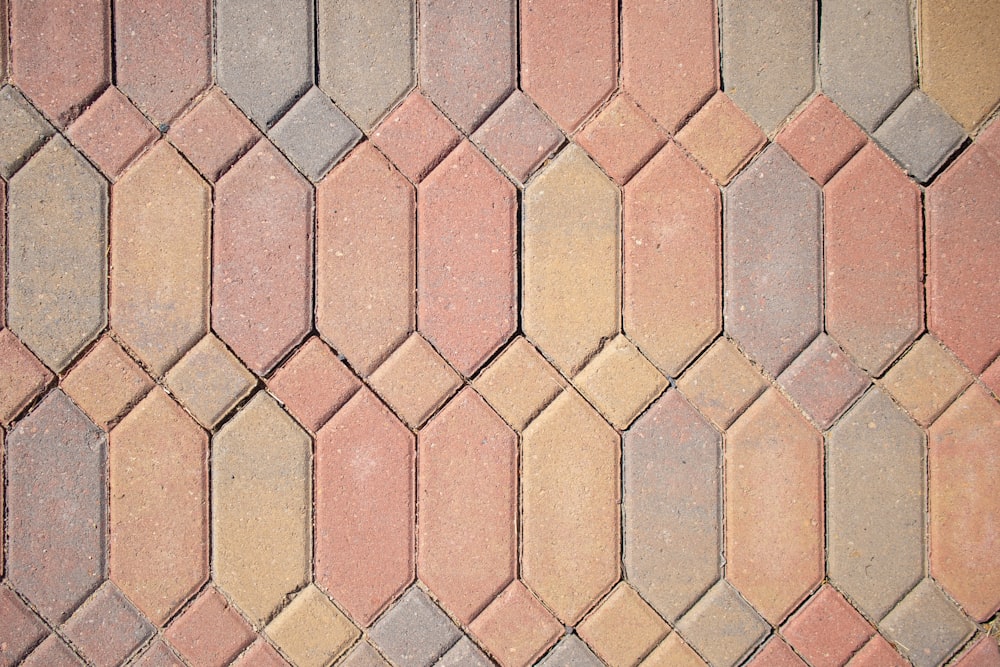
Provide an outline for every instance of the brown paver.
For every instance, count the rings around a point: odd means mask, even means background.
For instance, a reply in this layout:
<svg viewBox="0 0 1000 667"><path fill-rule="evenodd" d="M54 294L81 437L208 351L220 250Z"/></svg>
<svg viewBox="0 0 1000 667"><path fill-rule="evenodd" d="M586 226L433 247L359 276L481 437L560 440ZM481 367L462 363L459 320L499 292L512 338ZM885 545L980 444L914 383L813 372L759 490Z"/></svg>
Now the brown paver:
<svg viewBox="0 0 1000 667"><path fill-rule="evenodd" d="M213 87L194 107L173 124L167 136L174 144L206 178L214 182L261 137L260 132L233 104L220 89Z"/></svg>
<svg viewBox="0 0 1000 667"><path fill-rule="evenodd" d="M1000 648L996 639L987 636L982 638L969 650L963 654L956 664L959 667L989 667L1000 664Z"/></svg>
<svg viewBox="0 0 1000 667"><path fill-rule="evenodd" d="M620 186L630 179L665 143L666 137L647 114L626 94L619 94L614 97L574 138Z"/></svg>
<svg viewBox="0 0 1000 667"><path fill-rule="evenodd" d="M720 337L679 380L677 385L680 390L695 406L721 429L728 428L767 387L768 383L758 370L749 362L732 341L725 337Z"/></svg>
<svg viewBox="0 0 1000 667"><path fill-rule="evenodd" d="M819 93L774 139L815 180L822 186L859 150L865 145L867 138L863 131L855 125L829 97Z"/></svg>
<svg viewBox="0 0 1000 667"><path fill-rule="evenodd" d="M625 332L663 373L675 376L718 334L722 325L721 285L721 196L711 180L671 141L624 187L623 254L623 322Z"/></svg>
<svg viewBox="0 0 1000 667"><path fill-rule="evenodd" d="M748 667L807 667L807 663L800 658L788 645L777 636L773 636L753 657L747 664Z"/></svg>
<svg viewBox="0 0 1000 667"><path fill-rule="evenodd" d="M676 135L678 143L691 153L720 184L727 184L732 178L764 145L767 138L761 130L731 99L727 94L720 91L707 102Z"/></svg>
<svg viewBox="0 0 1000 667"><path fill-rule="evenodd" d="M315 577L318 585L331 594L359 625L366 626L412 581L414 575L415 507L414 474L415 445L413 436L370 390L361 388L317 434L315 459L316 477L315 522Z"/></svg>
<svg viewBox="0 0 1000 667"><path fill-rule="evenodd" d="M101 338L80 362L76 364L62 380L61 387L87 414L95 423L105 429L109 429L129 409L153 387L153 381L125 352L110 336Z"/></svg>
<svg viewBox="0 0 1000 667"><path fill-rule="evenodd" d="M921 426L928 427L973 379L957 361L933 336L928 334L917 340L914 344L884 376L883 387Z"/></svg>
<svg viewBox="0 0 1000 667"><path fill-rule="evenodd" d="M470 138L521 183L525 182L538 166L557 149L564 140L564 136L548 117L520 90L515 90L483 123Z"/></svg>
<svg viewBox="0 0 1000 667"><path fill-rule="evenodd" d="M252 642L255 636L251 628L224 596L213 586L209 586L171 624L165 634L172 646L191 664L200 667L221 667L227 664Z"/></svg>
<svg viewBox="0 0 1000 667"><path fill-rule="evenodd" d="M461 632L420 587L414 586L370 629L369 637L392 663L401 667L429 667L460 638Z"/></svg>
<svg viewBox="0 0 1000 667"><path fill-rule="evenodd" d="M0 176L8 180L42 145L54 132L53 128L31 105L15 87L6 84L0 91Z"/></svg>
<svg viewBox="0 0 1000 667"><path fill-rule="evenodd" d="M525 338L518 336L478 375L473 386L499 414L517 431L523 431L527 424L568 384Z"/></svg>
<svg viewBox="0 0 1000 667"><path fill-rule="evenodd" d="M316 336L308 339L272 376L267 383L269 389L306 428L315 433L362 385L355 375L338 359L336 354Z"/></svg>
<svg viewBox="0 0 1000 667"><path fill-rule="evenodd" d="M908 667L912 664L902 657L882 635L876 634L866 645L855 654L847 664L851 667Z"/></svg>
<svg viewBox="0 0 1000 667"><path fill-rule="evenodd" d="M448 611L466 625L516 576L517 546L517 439L515 434L473 389L465 388L425 425L418 437L417 494L418 514L417 572L420 579Z"/></svg>
<svg viewBox="0 0 1000 667"><path fill-rule="evenodd" d="M112 190L111 242L111 324L122 340L157 376L161 376L208 331L210 275L209 255L212 208L210 187L167 142L159 142L115 184Z"/></svg>
<svg viewBox="0 0 1000 667"><path fill-rule="evenodd" d="M817 424L821 430L827 430L843 412L870 384L869 378L826 333L821 333L782 373L777 380L793 399Z"/></svg>
<svg viewBox="0 0 1000 667"><path fill-rule="evenodd" d="M38 617L20 599L13 591L5 586L0 586L0 663L6 667L12 667L22 658L44 637L48 630Z"/></svg>
<svg viewBox="0 0 1000 667"><path fill-rule="evenodd" d="M289 664L273 646L263 639L259 639L246 650L232 663L232 667L288 667ZM343 661L342 665L348 664Z"/></svg>
<svg viewBox="0 0 1000 667"><path fill-rule="evenodd" d="M706 667L706 664L697 654L677 633L673 632L652 651L641 663L641 667Z"/></svg>
<svg viewBox="0 0 1000 667"><path fill-rule="evenodd" d="M0 331L0 424L7 426L37 397L54 378L52 374L18 339L10 330L4 329Z"/></svg>
<svg viewBox="0 0 1000 667"><path fill-rule="evenodd" d="M342 612L314 585L309 585L297 594L293 600L268 625L265 632L295 664L304 667L324 667L340 656L360 634L358 630Z"/></svg>
<svg viewBox="0 0 1000 667"><path fill-rule="evenodd" d="M963 616L951 601L945 597L933 580L928 578L921 581L880 624L880 629L916 667L930 667L941 664L957 650L973 633L975 626Z"/></svg>
<svg viewBox="0 0 1000 667"><path fill-rule="evenodd" d="M79 658L58 635L52 634L35 649L20 665L30 667L81 667L85 664Z"/></svg>
<svg viewBox="0 0 1000 667"><path fill-rule="evenodd" d="M414 333L403 342L369 378L370 385L412 429L420 427L461 385L461 378L421 335Z"/></svg>
<svg viewBox="0 0 1000 667"><path fill-rule="evenodd" d="M826 584L794 615L783 626L782 633L795 649L815 667L838 667L845 664L870 638L876 632L866 621L834 587Z"/></svg>
<svg viewBox="0 0 1000 667"><path fill-rule="evenodd" d="M77 610L62 627L66 635L89 661L99 667L115 667L125 662L152 634L154 629L149 623L113 583L107 581Z"/></svg>
<svg viewBox="0 0 1000 667"><path fill-rule="evenodd" d="M371 136L371 142L388 157L398 169L412 181L418 183L460 142L461 136L453 125L423 93L415 89L375 129Z"/></svg>
<svg viewBox="0 0 1000 667"><path fill-rule="evenodd" d="M620 583L577 627L578 635L611 667L634 667L655 646L666 636L670 629L664 620L626 583Z"/></svg>
<svg viewBox="0 0 1000 667"><path fill-rule="evenodd" d="M501 592L496 597L469 626L470 631L503 667L525 667L534 663L562 635L563 627L559 622L520 581L514 581Z"/></svg>
<svg viewBox="0 0 1000 667"><path fill-rule="evenodd" d="M619 334L602 348L574 378L574 384L598 409L607 420L619 430L625 430L634 419L668 387L668 381L625 336Z"/></svg>
<svg viewBox="0 0 1000 667"><path fill-rule="evenodd" d="M194 416L206 428L213 429L235 405L248 396L255 386L254 377L226 347L213 334L208 334L191 349L165 376L165 383L172 393Z"/></svg>
<svg viewBox="0 0 1000 667"><path fill-rule="evenodd" d="M469 377L513 334L517 326L517 189L469 142L464 140L421 184L418 191L417 232L417 315L420 331L458 371Z"/></svg>
<svg viewBox="0 0 1000 667"><path fill-rule="evenodd" d="M338 665L345 667L388 667L389 663L366 641L361 641L352 648Z"/></svg>
<svg viewBox="0 0 1000 667"><path fill-rule="evenodd" d="M738 663L763 639L768 629L766 623L726 580L720 580L692 607L676 625L677 630L711 665L729 667Z"/></svg>
<svg viewBox="0 0 1000 667"><path fill-rule="evenodd" d="M137 667L185 667L184 664L162 639L155 639L145 651L141 652L137 659L131 664Z"/></svg>
<svg viewBox="0 0 1000 667"><path fill-rule="evenodd" d="M521 577L562 622L573 625L619 580L620 561L620 452L618 436L579 395L567 389L551 403L525 431L522 437L521 484L522 539Z"/></svg>
<svg viewBox="0 0 1000 667"><path fill-rule="evenodd" d="M109 180L115 181L123 169L154 141L159 135L156 129L118 88L110 86L71 124L66 134L98 167Z"/></svg>
<svg viewBox="0 0 1000 667"><path fill-rule="evenodd" d="M162 626L187 598L199 589L208 576L208 436L162 389L156 388L131 411L111 433L109 449L110 469L110 514L111 518L110 577L152 622Z"/></svg>

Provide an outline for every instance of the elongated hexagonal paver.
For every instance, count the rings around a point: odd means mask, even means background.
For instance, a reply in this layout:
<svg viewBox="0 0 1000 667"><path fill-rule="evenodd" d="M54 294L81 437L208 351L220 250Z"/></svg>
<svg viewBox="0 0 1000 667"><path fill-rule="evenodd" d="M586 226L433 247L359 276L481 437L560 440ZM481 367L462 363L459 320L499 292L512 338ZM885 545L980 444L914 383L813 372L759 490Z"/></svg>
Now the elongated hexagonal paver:
<svg viewBox="0 0 1000 667"><path fill-rule="evenodd" d="M930 565L932 575L959 603L974 620L984 622L1000 608L1000 491L997 487L1000 476L1000 404L978 385L974 385L929 428L928 450Z"/></svg>
<svg viewBox="0 0 1000 667"><path fill-rule="evenodd" d="M309 436L265 392L258 392L240 412L217 432L212 441L212 494L213 579L256 624L263 624L283 603L286 595L309 580L311 565L311 449Z"/></svg>
<svg viewBox="0 0 1000 667"><path fill-rule="evenodd" d="M260 132L226 96L220 89L213 87L200 101L172 125L167 136L173 143L208 180L215 181L261 137Z"/></svg>
<svg viewBox="0 0 1000 667"><path fill-rule="evenodd" d="M177 617L171 623L164 635L173 647L192 664L219 667L226 665L253 641L255 635L252 628L222 594L211 584Z"/></svg>
<svg viewBox="0 0 1000 667"><path fill-rule="evenodd" d="M922 183L927 183L967 137L963 128L935 102L921 90L915 89L882 124L873 136L885 149L913 177Z"/></svg>
<svg viewBox="0 0 1000 667"><path fill-rule="evenodd" d="M269 138L285 153L296 167L312 181L319 181L362 137L361 132L342 111L333 104L327 95L314 85L277 122L268 134Z"/></svg>
<svg viewBox="0 0 1000 667"><path fill-rule="evenodd" d="M724 250L726 283L725 288L725 328L766 371L776 376L818 334L821 326L821 218L819 189L779 146L772 144L725 189Z"/></svg>
<svg viewBox="0 0 1000 667"><path fill-rule="evenodd" d="M367 626L414 578L414 519L414 437L369 389L361 388L317 434L315 523L316 529L316 580L361 626Z"/></svg>
<svg viewBox="0 0 1000 667"><path fill-rule="evenodd" d="M675 143L670 142L625 186L623 207L624 267L623 319L625 332L660 370L674 377L718 334L722 324L721 285L721 204L719 192L708 177L691 161Z"/></svg>
<svg viewBox="0 0 1000 667"><path fill-rule="evenodd" d="M114 667L122 664L153 634L154 629L114 583L106 582L70 617L63 627L66 635L83 655L93 663L102 667Z"/></svg>
<svg viewBox="0 0 1000 667"><path fill-rule="evenodd" d="M211 196L208 186L181 156L167 142L159 142L117 182L112 190L111 245L111 324L122 339L156 375L161 375L207 332L209 318L209 245L211 229Z"/></svg>
<svg viewBox="0 0 1000 667"><path fill-rule="evenodd" d="M312 321L313 192L309 185L269 142L261 141L217 182L215 192L215 217L213 231L212 326L216 333L232 347L250 369L260 374L266 373L306 335Z"/></svg>
<svg viewBox="0 0 1000 667"><path fill-rule="evenodd" d="M47 633L48 629L29 607L9 588L3 585L0 589L0 658L4 665L14 665L29 652Z"/></svg>
<svg viewBox="0 0 1000 667"><path fill-rule="evenodd" d="M54 129L31 105L17 89L7 84L0 91L0 176L8 180L42 145L53 134Z"/></svg>
<svg viewBox="0 0 1000 667"><path fill-rule="evenodd" d="M110 577L151 621L162 626L178 607L199 588L208 576L208 436L162 389L156 388L115 427L109 438L111 512Z"/></svg>
<svg viewBox="0 0 1000 667"><path fill-rule="evenodd" d="M919 583L880 624L880 628L884 633L916 667L934 667L945 662L973 632L975 627L953 604L929 577Z"/></svg>
<svg viewBox="0 0 1000 667"><path fill-rule="evenodd" d="M783 627L782 634L814 667L837 667L844 664L868 641L875 631L869 624L836 589L826 583Z"/></svg>
<svg viewBox="0 0 1000 667"><path fill-rule="evenodd" d="M995 186L1000 170L1000 163L979 145L973 145L927 190L925 209L927 229L928 328L975 373L981 373L1000 351L1000 291L995 288L1000 282L1000 219L996 214L1000 207L1000 191Z"/></svg>
<svg viewBox="0 0 1000 667"><path fill-rule="evenodd" d="M68 124L111 81L111 48L110 0L61 0L43 5L32 0L10 0L11 51L11 80L52 120L61 126Z"/></svg>
<svg viewBox="0 0 1000 667"><path fill-rule="evenodd" d="M873 132L906 96L914 85L916 77L911 26L911 3L907 0L827 0L822 4L821 31L819 38L820 73L823 91L865 129Z"/></svg>
<svg viewBox="0 0 1000 667"><path fill-rule="evenodd" d="M572 132L607 99L617 85L618 25L618 8L614 0L573 0L568 3L557 0L520 0L520 69L521 87L565 132Z"/></svg>
<svg viewBox="0 0 1000 667"><path fill-rule="evenodd" d="M827 96L819 94L776 136L775 141L782 146L797 163L805 169L814 180L823 185L868 141L865 133Z"/></svg>
<svg viewBox="0 0 1000 667"><path fill-rule="evenodd" d="M0 424L7 426L37 397L54 378L53 374L26 348L10 330L4 328L0 333Z"/></svg>
<svg viewBox="0 0 1000 667"><path fill-rule="evenodd" d="M417 234L417 316L421 333L462 373L469 376L509 338L517 326L517 200L515 187L469 142L465 140L421 184L418 191Z"/></svg>
<svg viewBox="0 0 1000 667"><path fill-rule="evenodd" d="M370 374L407 335L415 324L415 197L412 187L370 143L364 143L330 173L317 188L316 279L316 325L321 335L364 376Z"/></svg>
<svg viewBox="0 0 1000 667"><path fill-rule="evenodd" d="M212 3L205 0L173 0L158 3L155 10L141 0L115 1L114 15L115 27L115 77L117 85L158 124L171 122L210 82L212 70Z"/></svg>
<svg viewBox="0 0 1000 667"><path fill-rule="evenodd" d="M730 428L727 434L725 458L726 576L770 623L778 624L810 591L824 575L823 450L821 435L773 389L766 392Z"/></svg>
<svg viewBox="0 0 1000 667"><path fill-rule="evenodd" d="M470 631L497 660L504 667L525 667L531 664L547 650L565 630L559 622L520 581L514 581L497 596L469 626Z"/></svg>
<svg viewBox="0 0 1000 667"><path fill-rule="evenodd" d="M876 619L881 619L924 574L924 452L922 431L880 389L872 389L848 412L830 432L827 439L827 523L828 577L864 614Z"/></svg>
<svg viewBox="0 0 1000 667"><path fill-rule="evenodd" d="M528 424L568 384L525 338L518 336L479 374L474 383L475 388L500 415L517 431L522 431Z"/></svg>
<svg viewBox="0 0 1000 667"><path fill-rule="evenodd" d="M546 157L555 151L564 139L563 135L548 117L520 90L515 90L487 119L470 138L521 183L525 182Z"/></svg>
<svg viewBox="0 0 1000 667"><path fill-rule="evenodd" d="M638 664L670 631L670 627L636 592L634 588L623 582L618 585L579 625L577 629L581 638L609 665L628 667Z"/></svg>
<svg viewBox="0 0 1000 667"><path fill-rule="evenodd" d="M417 571L419 577L447 610L467 625L516 575L517 544L516 535L517 511L517 439L515 434L475 391L466 387L420 431L418 443L418 515Z"/></svg>
<svg viewBox="0 0 1000 667"><path fill-rule="evenodd" d="M94 590L106 575L107 483L105 468L107 438L63 392L57 389L49 393L36 409L10 432L6 440L7 504L7 579L49 622L60 623Z"/></svg>
<svg viewBox="0 0 1000 667"><path fill-rule="evenodd" d="M514 88L516 77L516 9L514 0L472 0L459 4L438 0L419 0L419 71L422 88L456 124L468 133L472 132Z"/></svg>
<svg viewBox="0 0 1000 667"><path fill-rule="evenodd" d="M727 580L720 580L675 624L678 631L712 666L729 667L740 662L763 639L768 628L767 624L739 594Z"/></svg>
<svg viewBox="0 0 1000 667"><path fill-rule="evenodd" d="M109 180L116 180L123 169L149 146L159 135L156 129L118 88L110 85L92 105L71 124L66 134L96 165Z"/></svg>
<svg viewBox="0 0 1000 667"><path fill-rule="evenodd" d="M359 635L359 631L341 611L314 585L311 584L298 593L295 597L267 627L265 632L295 664L304 667L324 667L340 656Z"/></svg>
<svg viewBox="0 0 1000 667"><path fill-rule="evenodd" d="M215 5L215 50L217 82L259 127L267 129L312 85L314 73L314 3L308 0L261 0L252 4L236 0L219 0Z"/></svg>
<svg viewBox="0 0 1000 667"><path fill-rule="evenodd" d="M620 206L618 189L578 147L572 146L562 151L529 185L524 194L522 268L523 272L522 311L524 332L559 369L574 374L598 347L602 338L613 336L619 330L621 293L620 268Z"/></svg>
<svg viewBox="0 0 1000 667"><path fill-rule="evenodd" d="M705 169L721 184L727 184L732 178L765 144L767 138L756 123L734 103L726 93L718 92L706 103L676 135L677 141L696 158Z"/></svg>
<svg viewBox="0 0 1000 667"><path fill-rule="evenodd" d="M573 624L618 580L620 565L620 453L618 436L577 393L567 389L551 403L525 431L522 437L522 540L521 575L524 581L564 623Z"/></svg>
<svg viewBox="0 0 1000 667"><path fill-rule="evenodd" d="M669 390L623 436L624 474L624 563L630 582L661 615L672 623L698 599L721 575L721 435L705 421L677 391Z"/></svg>
<svg viewBox="0 0 1000 667"><path fill-rule="evenodd" d="M719 88L719 65L716 14L716 3L711 0L687 0L665 3L654 0L639 0L622 6L621 28L622 36L622 75L623 87L641 107L669 132L673 133Z"/></svg>
<svg viewBox="0 0 1000 667"><path fill-rule="evenodd" d="M11 180L8 186L7 324L45 364L57 372L62 371L82 348L98 334L107 322L107 185L101 176L60 136L47 143Z"/></svg>
<svg viewBox="0 0 1000 667"><path fill-rule="evenodd" d="M929 426L941 413L973 380L966 369L929 334L922 337L888 370L883 379L883 387L918 423L925 427Z"/></svg>
<svg viewBox="0 0 1000 667"><path fill-rule="evenodd" d="M461 637L461 632L450 619L421 588L413 585L406 593L370 630L369 637L392 663L401 667L429 667Z"/></svg>
<svg viewBox="0 0 1000 667"><path fill-rule="evenodd" d="M319 85L364 131L369 130L378 120L412 85L414 78L415 40L415 4L410 0L381 0L375 3L368 0L322 0L318 5L318 37Z"/></svg>

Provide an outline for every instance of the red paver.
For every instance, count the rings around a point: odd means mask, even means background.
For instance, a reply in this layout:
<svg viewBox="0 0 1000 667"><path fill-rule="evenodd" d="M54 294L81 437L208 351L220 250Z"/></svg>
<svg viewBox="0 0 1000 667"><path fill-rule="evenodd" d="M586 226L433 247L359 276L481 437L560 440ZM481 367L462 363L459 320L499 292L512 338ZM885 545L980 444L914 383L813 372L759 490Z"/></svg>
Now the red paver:
<svg viewBox="0 0 1000 667"><path fill-rule="evenodd" d="M106 430L152 388L154 382L109 335L101 338L80 362L76 364L62 380L61 387L88 415L98 425Z"/></svg>
<svg viewBox="0 0 1000 667"><path fill-rule="evenodd" d="M84 664L62 639L53 633L44 641L21 663L21 667L82 667Z"/></svg>
<svg viewBox="0 0 1000 667"><path fill-rule="evenodd" d="M994 638L987 636L982 638L969 650L958 659L956 663L956 667L997 667L1000 663L1000 647L998 647L998 641Z"/></svg>
<svg viewBox="0 0 1000 667"><path fill-rule="evenodd" d="M64 625L63 630L83 656L98 667L116 667L124 663L152 634L154 629L148 622L113 583L105 582Z"/></svg>
<svg viewBox="0 0 1000 667"><path fill-rule="evenodd" d="M369 375L405 338L415 325L415 196L412 185L367 141L331 172L317 188L316 277L316 325L321 335L363 376Z"/></svg>
<svg viewBox="0 0 1000 667"><path fill-rule="evenodd" d="M880 635L876 634L866 645L855 654L847 664L850 667L909 667L910 663L901 656L885 638Z"/></svg>
<svg viewBox="0 0 1000 667"><path fill-rule="evenodd" d="M916 336L923 327L922 227L919 188L871 142L857 154L825 187L825 243L826 329L865 370L877 376Z"/></svg>
<svg viewBox="0 0 1000 667"><path fill-rule="evenodd" d="M361 389L319 432L316 439L315 558L316 582L336 599L358 625L367 626L412 581L414 574L414 437L368 389Z"/></svg>
<svg viewBox="0 0 1000 667"><path fill-rule="evenodd" d="M461 136L451 122L418 89L408 95L401 104L387 116L371 135L371 142L389 158L397 168L413 182L418 183L460 142Z"/></svg>
<svg viewBox="0 0 1000 667"><path fill-rule="evenodd" d="M613 0L520 0L520 62L521 86L526 93L567 132L572 132L595 110L604 102L617 86L618 24L618 4Z"/></svg>
<svg viewBox="0 0 1000 667"><path fill-rule="evenodd" d="M290 664L278 653L279 652L263 639L258 639L252 646L242 653L238 659L232 663L232 667L286 667Z"/></svg>
<svg viewBox="0 0 1000 667"><path fill-rule="evenodd" d="M313 241L312 237L313 189L269 142L261 141L217 182L215 193L215 217L213 231L212 328L254 372L265 374L303 338L311 326Z"/></svg>
<svg viewBox="0 0 1000 667"><path fill-rule="evenodd" d="M0 424L6 426L19 415L22 410L42 392L54 376L18 339L10 330L4 329L0 331Z"/></svg>
<svg viewBox="0 0 1000 667"><path fill-rule="evenodd" d="M212 69L212 2L204 0L160 0L153 6L142 0L115 0L115 82L158 124L171 122L210 82Z"/></svg>
<svg viewBox="0 0 1000 667"><path fill-rule="evenodd" d="M740 169L765 145L767 137L751 118L745 113L724 93L719 91L707 102L676 135L677 142L692 154L712 175L719 184L727 184Z"/></svg>
<svg viewBox="0 0 1000 667"><path fill-rule="evenodd" d="M980 378L985 385L1000 399L1000 356L981 374Z"/></svg>
<svg viewBox="0 0 1000 667"><path fill-rule="evenodd" d="M17 664L20 659L44 637L48 630L38 617L21 601L13 591L4 586L0 586L0 665L7 667Z"/></svg>
<svg viewBox="0 0 1000 667"><path fill-rule="evenodd" d="M289 412L311 431L315 432L348 400L362 384L319 337L310 337L274 374L268 381L268 387L285 405Z"/></svg>
<svg viewBox="0 0 1000 667"><path fill-rule="evenodd" d="M780 638L775 636L771 638L759 652L747 663L747 667L808 667L806 663Z"/></svg>
<svg viewBox="0 0 1000 667"><path fill-rule="evenodd" d="M167 643L160 638L158 638L131 664L135 667L185 667L185 665L169 647Z"/></svg>
<svg viewBox="0 0 1000 667"><path fill-rule="evenodd" d="M801 408L824 430L830 427L843 412L870 384L868 376L860 369L853 362L827 334L821 333L792 363L778 378L778 382Z"/></svg>
<svg viewBox="0 0 1000 667"><path fill-rule="evenodd" d="M84 106L100 93L110 81L111 70L110 55L110 0L58 0L42 3L31 0L10 0L11 48L11 79L57 125L65 127L83 110Z"/></svg>
<svg viewBox="0 0 1000 667"><path fill-rule="evenodd" d="M185 611L172 622L165 632L165 637L178 652L194 667L222 667L228 664L256 637L249 625L214 586L208 586Z"/></svg>
<svg viewBox="0 0 1000 667"><path fill-rule="evenodd" d="M517 439L515 434L474 390L466 387L421 430L418 441L418 518L417 569L419 578L450 612L466 625L515 577L517 553Z"/></svg>
<svg viewBox="0 0 1000 667"><path fill-rule="evenodd" d="M417 315L421 332L457 370L469 377L512 335L517 325L517 199L515 187L467 140L448 156L422 183L418 192L417 233Z"/></svg>
<svg viewBox="0 0 1000 667"><path fill-rule="evenodd" d="M575 139L619 185L625 184L666 142L666 136L645 112L640 109L627 94L618 94L608 103L595 118L591 121L576 135Z"/></svg>
<svg viewBox="0 0 1000 667"><path fill-rule="evenodd" d="M563 141L563 135L547 116L520 90L515 90L489 117L471 137L484 151L506 169L522 184L533 172Z"/></svg>
<svg viewBox="0 0 1000 667"><path fill-rule="evenodd" d="M531 664L551 646L562 633L563 627L520 581L514 581L469 625L470 631L499 662L504 667L524 667Z"/></svg>
<svg viewBox="0 0 1000 667"><path fill-rule="evenodd" d="M126 166L159 136L156 129L118 88L111 86L68 128L67 135L100 169L111 181L115 180Z"/></svg>
<svg viewBox="0 0 1000 667"><path fill-rule="evenodd" d="M623 87L659 124L672 133L719 88L718 29L716 19L716 3L711 0L682 0L666 3L655 0L638 0L624 5L622 9L622 67Z"/></svg>
<svg viewBox="0 0 1000 667"><path fill-rule="evenodd" d="M797 613L788 620L782 629L782 633L795 649L815 667L840 667L874 635L874 629L835 588L826 584Z"/></svg>
<svg viewBox="0 0 1000 667"><path fill-rule="evenodd" d="M6 220L7 216L6 211L6 198L7 187L6 180L0 178L0 252L4 253L0 261L0 328L4 327L6 320L6 230L7 225ZM0 12L0 22L5 14ZM1 5L0 9L4 9ZM0 72L4 71L0 68Z"/></svg>
<svg viewBox="0 0 1000 667"><path fill-rule="evenodd" d="M1000 122L993 120L976 138L976 144L985 149L996 161L1000 161Z"/></svg>
<svg viewBox="0 0 1000 667"><path fill-rule="evenodd" d="M809 175L822 186L868 141L865 133L825 95L819 94L779 133L775 139Z"/></svg>
<svg viewBox="0 0 1000 667"><path fill-rule="evenodd" d="M721 285L721 202L718 190L707 176L671 141L624 188L624 268L623 319L625 332L665 374L675 376L717 335L722 326Z"/></svg>
<svg viewBox="0 0 1000 667"><path fill-rule="evenodd" d="M219 88L212 88L198 103L172 126L167 136L201 172L209 180L215 181L261 137L260 132L235 106Z"/></svg>

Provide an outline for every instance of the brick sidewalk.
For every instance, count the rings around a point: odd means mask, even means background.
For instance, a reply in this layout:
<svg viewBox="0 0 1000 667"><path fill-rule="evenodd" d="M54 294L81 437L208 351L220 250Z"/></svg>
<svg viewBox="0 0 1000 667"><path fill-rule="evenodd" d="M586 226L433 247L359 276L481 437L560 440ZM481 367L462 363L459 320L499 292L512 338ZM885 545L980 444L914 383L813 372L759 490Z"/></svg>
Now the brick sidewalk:
<svg viewBox="0 0 1000 667"><path fill-rule="evenodd" d="M0 665L38 665L450 667L551 667L1000 665L1000 118L1000 0L653 0L403 0L0 0L0 462L4 472L0 504Z"/></svg>

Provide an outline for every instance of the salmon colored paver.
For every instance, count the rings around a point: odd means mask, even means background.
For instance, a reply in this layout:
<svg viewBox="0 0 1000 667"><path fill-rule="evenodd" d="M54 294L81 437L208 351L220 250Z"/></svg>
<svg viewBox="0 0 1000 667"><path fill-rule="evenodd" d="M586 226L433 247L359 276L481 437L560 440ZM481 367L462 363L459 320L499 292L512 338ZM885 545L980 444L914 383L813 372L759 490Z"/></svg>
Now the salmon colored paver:
<svg viewBox="0 0 1000 667"><path fill-rule="evenodd" d="M1000 667L1000 0L0 0L0 667Z"/></svg>

